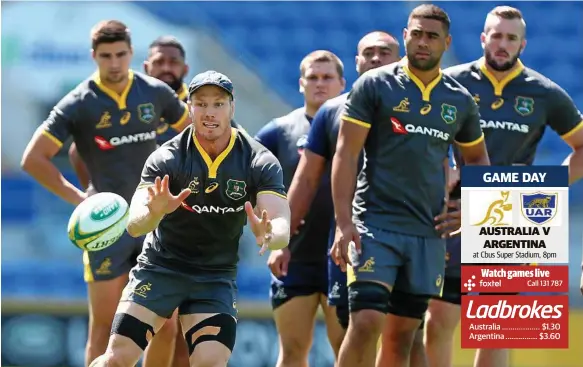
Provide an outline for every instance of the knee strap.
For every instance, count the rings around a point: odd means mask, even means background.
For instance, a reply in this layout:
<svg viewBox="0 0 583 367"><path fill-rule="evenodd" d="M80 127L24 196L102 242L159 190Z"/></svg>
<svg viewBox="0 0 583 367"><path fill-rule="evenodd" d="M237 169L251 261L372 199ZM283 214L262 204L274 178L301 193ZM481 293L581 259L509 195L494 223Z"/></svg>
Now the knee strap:
<svg viewBox="0 0 583 367"><path fill-rule="evenodd" d="M236 320L230 315L221 313L208 318L195 325L184 334L189 348L189 355L191 355L198 344L207 341L216 341L226 346L231 352L235 344L236 332Z"/></svg>
<svg viewBox="0 0 583 367"><path fill-rule="evenodd" d="M153 337L155 335L153 327L148 324L143 322L131 315L123 313L119 313L115 315L113 322L111 334L118 334L129 338L133 341L144 351L149 342Z"/></svg>
<svg viewBox="0 0 583 367"><path fill-rule="evenodd" d="M388 311L388 305L391 292L384 286L375 282L365 281L355 281L348 288L349 308L351 312L362 310L375 310L386 314Z"/></svg>
<svg viewBox="0 0 583 367"><path fill-rule="evenodd" d="M430 296L422 295L416 295L397 291L393 291L390 298L389 305L389 313L393 314L393 315L411 318L423 320L429 304Z"/></svg>

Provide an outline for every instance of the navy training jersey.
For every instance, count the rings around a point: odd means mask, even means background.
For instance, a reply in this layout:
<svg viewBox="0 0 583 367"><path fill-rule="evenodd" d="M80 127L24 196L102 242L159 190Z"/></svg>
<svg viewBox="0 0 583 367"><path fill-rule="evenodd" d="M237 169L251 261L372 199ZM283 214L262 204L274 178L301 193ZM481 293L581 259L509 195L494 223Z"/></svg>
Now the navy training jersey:
<svg viewBox="0 0 583 367"><path fill-rule="evenodd" d="M284 184L287 190L289 189L299 162L301 152L305 147L310 129L311 119L305 112L305 108L299 108L284 116L275 119L263 127L257 134L256 139L274 154L279 160L282 166L284 177ZM291 262L322 263L327 261L327 251L330 219L333 215L333 210L330 187L330 177L328 173L322 180L308 213L304 219L305 223L299 227L299 234L291 236L289 248L292 255Z"/></svg>
<svg viewBox="0 0 583 367"><path fill-rule="evenodd" d="M341 117L347 98L348 92L325 102L319 109L314 117L310 131L307 140L306 149L324 158L331 163L335 153Z"/></svg>
<svg viewBox="0 0 583 367"><path fill-rule="evenodd" d="M171 129L169 124L165 122L164 118L161 118L158 128L156 129L157 137L157 141L158 145L161 145L175 136L179 134L179 132L173 129ZM179 91L176 92L179 99L186 103L188 102L188 89L187 85L183 83L183 84Z"/></svg>
<svg viewBox="0 0 583 367"><path fill-rule="evenodd" d="M257 195L270 194L286 197L281 166L275 156L244 132L232 127L230 140L226 149L213 161L199 143L191 126L150 155L143 168L140 188L154 184L155 178L169 175L169 189L175 195L187 187L191 190L191 194L176 211L164 217L156 230L149 234L146 238L140 260L176 270L194 274L203 274L207 273L231 275L236 274L239 242L247 218L243 203L250 201L255 207Z"/></svg>
<svg viewBox="0 0 583 367"><path fill-rule="evenodd" d="M443 72L457 80L471 93L479 106L481 118L480 123L485 136L485 140L492 165L533 164L537 146L548 126L562 137L566 137L583 126L583 117L568 94L556 84L544 76L518 62L518 67L503 80L499 82L486 68L484 59L448 68ZM456 149L458 162L463 165Z"/></svg>
<svg viewBox="0 0 583 367"><path fill-rule="evenodd" d="M312 122L308 136L306 145L306 149L320 156L325 159L327 163L325 175L327 180L331 180L331 165L336 150L336 146L341 118L348 93L344 94L326 101L318 110ZM335 235L335 220L333 214L330 219L329 238L329 247L333 244ZM362 166L362 159L360 159L358 171Z"/></svg>
<svg viewBox="0 0 583 367"><path fill-rule="evenodd" d="M188 116L187 108L178 98L174 91L163 82L141 73L130 71L128 84L120 96L102 84L98 74L84 81L57 103L46 120L42 124L43 133L59 146L72 136L81 157L87 166L93 185L97 192L113 192L119 194L129 202L139 182L141 170L146 159L156 148L156 130L161 118L176 124L182 124Z"/></svg>
<svg viewBox="0 0 583 367"><path fill-rule="evenodd" d="M448 155L449 146L454 143L471 146L483 141L483 135L480 127L478 107L466 89L454 79L440 72L437 78L426 86L409 70L405 60L367 71L355 82L347 100L343 117L344 123L354 123L370 129L364 146L365 154L364 166L358 177L353 210L355 219L364 225L420 237L436 237L440 235L435 229L434 217L444 210L445 174L443 164Z"/></svg>

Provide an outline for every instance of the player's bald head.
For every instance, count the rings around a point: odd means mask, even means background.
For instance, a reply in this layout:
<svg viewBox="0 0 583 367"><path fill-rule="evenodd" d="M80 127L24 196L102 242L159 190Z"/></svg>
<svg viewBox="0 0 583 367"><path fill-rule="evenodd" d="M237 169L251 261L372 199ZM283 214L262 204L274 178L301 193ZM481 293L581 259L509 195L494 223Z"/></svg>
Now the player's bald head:
<svg viewBox="0 0 583 367"><path fill-rule="evenodd" d="M375 31L365 35L359 42L357 48L357 54L355 58L356 69L360 76L365 72L372 69L398 61L400 57L399 54L399 42L394 36L386 32L380 31Z"/></svg>
<svg viewBox="0 0 583 367"><path fill-rule="evenodd" d="M492 9L488 14L484 26L484 33L488 34L492 30L498 27L500 23L506 21L506 23L512 24L514 30L516 34L522 38L525 38L526 34L526 24L524 19L520 10L516 8L508 6L499 6Z"/></svg>
<svg viewBox="0 0 583 367"><path fill-rule="evenodd" d="M367 34L361 38L357 46L357 51L360 55L364 49L368 47L375 46L383 46L387 47L394 46L399 49L399 43L397 39L392 35L386 32L382 31L374 31Z"/></svg>

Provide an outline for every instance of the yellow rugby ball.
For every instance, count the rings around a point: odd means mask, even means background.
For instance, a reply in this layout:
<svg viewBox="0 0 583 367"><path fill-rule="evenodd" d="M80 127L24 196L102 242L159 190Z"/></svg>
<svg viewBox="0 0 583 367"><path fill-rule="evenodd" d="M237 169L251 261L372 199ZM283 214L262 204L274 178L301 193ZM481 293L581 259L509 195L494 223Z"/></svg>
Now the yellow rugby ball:
<svg viewBox="0 0 583 367"><path fill-rule="evenodd" d="M69 238L73 244L83 250L90 251L100 251L114 244L125 232L128 219L129 210L129 206L126 200L118 194L107 192L102 192L91 196L78 205L73 212L68 223L68 234Z"/></svg>

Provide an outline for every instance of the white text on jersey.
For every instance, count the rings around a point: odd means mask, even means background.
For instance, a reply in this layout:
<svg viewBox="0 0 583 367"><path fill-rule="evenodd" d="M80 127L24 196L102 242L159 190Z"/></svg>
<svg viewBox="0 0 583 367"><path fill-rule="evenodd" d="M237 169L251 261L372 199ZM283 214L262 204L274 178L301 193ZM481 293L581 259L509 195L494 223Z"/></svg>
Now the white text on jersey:
<svg viewBox="0 0 583 367"><path fill-rule="evenodd" d="M480 122L482 129L490 129L505 130L518 132L526 134L530 133L529 132L529 126L525 124L520 124L513 122L507 121L485 120L481 119Z"/></svg>
<svg viewBox="0 0 583 367"><path fill-rule="evenodd" d="M436 129L427 127L417 126L411 124L407 124L405 127L408 133L412 133L426 135L441 139L445 141L449 141L449 133L444 132Z"/></svg>

